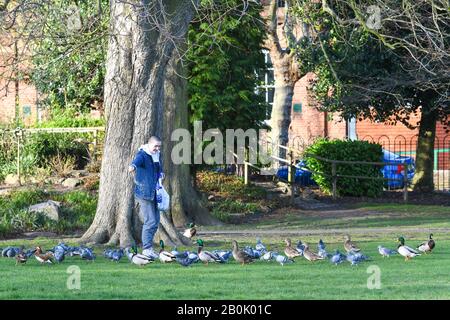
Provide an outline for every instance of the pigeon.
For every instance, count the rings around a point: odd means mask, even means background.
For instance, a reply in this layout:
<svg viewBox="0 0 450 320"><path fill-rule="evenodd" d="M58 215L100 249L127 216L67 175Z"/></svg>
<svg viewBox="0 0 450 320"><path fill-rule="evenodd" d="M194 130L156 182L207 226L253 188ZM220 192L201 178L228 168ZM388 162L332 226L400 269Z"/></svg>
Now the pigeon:
<svg viewBox="0 0 450 320"><path fill-rule="evenodd" d="M267 252L263 254L260 258L260 260L269 261L270 261L277 255L279 254L277 253L275 253L271 251L267 251Z"/></svg>
<svg viewBox="0 0 450 320"><path fill-rule="evenodd" d="M256 244L255 249L261 253L263 254L267 252L267 251L266 247L262 244L262 242L260 238L257 238L256 241L257 241Z"/></svg>
<svg viewBox="0 0 450 320"><path fill-rule="evenodd" d="M111 255L111 260L118 262L119 262L121 258L122 258L124 254L124 250L122 249L117 249L119 250L114 250Z"/></svg>
<svg viewBox="0 0 450 320"><path fill-rule="evenodd" d="M53 253L55 260L59 263L60 263L64 260L65 256L65 252L63 248L59 247L54 251L54 255Z"/></svg>
<svg viewBox="0 0 450 320"><path fill-rule="evenodd" d="M305 246L300 239L297 243L296 249L300 255L301 256L302 256L304 252Z"/></svg>
<svg viewBox="0 0 450 320"><path fill-rule="evenodd" d="M187 267L191 265L191 264L195 262L195 259L191 259L188 257L183 258L177 257L176 260L179 264L185 267Z"/></svg>
<svg viewBox="0 0 450 320"><path fill-rule="evenodd" d="M360 262L368 260L368 257L363 255L360 253L349 252L346 258L346 260L350 262L352 266L353 265L358 265Z"/></svg>
<svg viewBox="0 0 450 320"><path fill-rule="evenodd" d="M380 244L378 247L378 251L383 257L391 257L389 256L393 255L397 254L397 251L383 247Z"/></svg>
<svg viewBox="0 0 450 320"><path fill-rule="evenodd" d="M83 247L81 248L80 249L80 257L84 260L92 261L95 260L96 257L94 253L93 254L93 249L84 247Z"/></svg>
<svg viewBox="0 0 450 320"><path fill-rule="evenodd" d="M338 251L340 250L336 250L334 254L331 256L330 261L332 263L336 265L337 265L345 261L346 259L346 255L343 254Z"/></svg>
<svg viewBox="0 0 450 320"><path fill-rule="evenodd" d="M292 260L285 256L277 254L273 254L273 255L275 259L275 261L277 261L279 263L283 266L285 265L283 264L293 263L293 260Z"/></svg>

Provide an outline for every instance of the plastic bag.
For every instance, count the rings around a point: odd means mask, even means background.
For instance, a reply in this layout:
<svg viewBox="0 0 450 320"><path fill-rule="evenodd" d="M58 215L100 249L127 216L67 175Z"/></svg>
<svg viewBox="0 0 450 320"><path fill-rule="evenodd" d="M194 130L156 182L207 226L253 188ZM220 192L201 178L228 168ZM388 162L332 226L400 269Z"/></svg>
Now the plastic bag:
<svg viewBox="0 0 450 320"><path fill-rule="evenodd" d="M163 211L168 211L170 207L170 197L169 195L163 186L162 186L156 190L156 195L158 210Z"/></svg>

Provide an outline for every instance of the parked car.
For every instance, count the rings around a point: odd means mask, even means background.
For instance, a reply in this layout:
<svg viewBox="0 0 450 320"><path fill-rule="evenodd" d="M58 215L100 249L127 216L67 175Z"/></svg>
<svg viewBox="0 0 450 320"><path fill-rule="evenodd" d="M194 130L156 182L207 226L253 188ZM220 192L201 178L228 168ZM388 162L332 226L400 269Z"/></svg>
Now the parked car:
<svg viewBox="0 0 450 320"><path fill-rule="evenodd" d="M390 189L403 188L403 171L404 165L407 165L407 173L408 181L411 181L415 173L415 163L413 158L396 154L387 150L383 149L383 153L382 162L396 163L384 166L381 170L384 178L397 179L402 179L400 180L389 180L385 181L385 187ZM316 185L315 181L312 178L312 173L303 169L307 168L305 160L301 160L296 163L295 182L301 186L309 186ZM288 180L288 170L287 166L281 166L278 170L276 174L277 177L284 180Z"/></svg>
<svg viewBox="0 0 450 320"><path fill-rule="evenodd" d="M298 185L303 186L309 186L316 185L315 181L311 178L312 173L303 169L307 169L306 162L305 160L301 160L296 163L295 179L295 183ZM277 171L276 176L280 179L284 180L288 180L288 167L286 166L281 166Z"/></svg>
<svg viewBox="0 0 450 320"><path fill-rule="evenodd" d="M407 165L407 178L410 182L414 176L415 172L415 160L411 157L405 156L401 156L397 154L384 149L383 150L383 162L393 162L396 164L391 164L384 166L381 170L383 174L384 178L397 179L402 179L400 180L389 180L385 181L385 187L390 189L403 188L404 184L403 180L404 172L404 166Z"/></svg>

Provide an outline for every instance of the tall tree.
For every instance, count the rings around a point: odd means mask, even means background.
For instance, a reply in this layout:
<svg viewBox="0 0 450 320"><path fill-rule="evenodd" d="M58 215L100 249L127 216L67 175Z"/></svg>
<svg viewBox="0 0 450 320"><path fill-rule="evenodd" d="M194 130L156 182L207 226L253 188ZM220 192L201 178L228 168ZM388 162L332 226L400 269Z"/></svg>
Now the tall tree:
<svg viewBox="0 0 450 320"><path fill-rule="evenodd" d="M284 158L285 154L285 150L277 147L277 144L284 145L288 145L289 133L289 128L291 121L291 116L292 102L295 83L306 74L301 72L301 62L296 55L295 48L309 36L308 25L293 20L290 14L290 1L285 1L284 25L282 31L282 38L278 33L278 14L279 16L278 0L271 0L268 12L267 25L268 39L266 42L266 46L269 50L270 57L272 61L274 70L275 85L274 98L270 120L271 132L271 141L274 146L272 153L275 156ZM295 36L296 33L300 35Z"/></svg>
<svg viewBox="0 0 450 320"><path fill-rule="evenodd" d="M260 17L263 7L257 3L251 2L247 3L240 0L215 0L202 3L189 29L188 38L188 50L186 56L188 63L188 86L190 117L191 122L201 120L203 124L203 129L217 128L223 132L227 129L239 129L260 128L265 120L266 105L263 97L254 91L258 83L258 76L265 68L263 49L265 37L264 24Z"/></svg>
<svg viewBox="0 0 450 320"><path fill-rule="evenodd" d="M450 71L450 12L448 8L448 1L442 0L431 1L427 0L413 1L377 0L367 1L339 0L315 2L300 0L293 9L293 13L308 23L313 27L314 34L310 42L298 47L297 51L307 70L317 73L317 80L313 86L313 93L322 104L320 109L335 112L341 112L344 118L348 119L352 117L365 118L382 121L400 121L413 129L414 125L409 120L412 113L421 113L416 161L416 173L413 181L414 189L424 191L431 191L434 187L433 179L434 147L436 124L438 119L448 126L450 111L449 105Z"/></svg>
<svg viewBox="0 0 450 320"><path fill-rule="evenodd" d="M84 235L83 241L101 243L107 241L112 244L128 245L140 238L139 217L134 209L133 188L133 180L126 169L138 147L146 142L152 134L163 135L164 129L164 112L173 117L175 108L180 107L177 101L171 101L171 107L166 111L164 107L164 85L169 83L166 77L172 78L176 68L175 59L171 66L173 71L167 73L168 64L178 45L184 42L188 26L194 14L194 2L174 0L164 1L125 2L113 0L111 4L110 35L106 65L105 92L105 108L107 119L107 130L101 172L98 207L93 223ZM162 214L159 236L170 243L183 243L183 238L176 231L170 216ZM197 217L200 222L212 220L206 215ZM171 83L169 90L176 90ZM180 196L191 196L192 192ZM175 91L176 97L180 96L179 92ZM166 152L166 158L171 156Z"/></svg>

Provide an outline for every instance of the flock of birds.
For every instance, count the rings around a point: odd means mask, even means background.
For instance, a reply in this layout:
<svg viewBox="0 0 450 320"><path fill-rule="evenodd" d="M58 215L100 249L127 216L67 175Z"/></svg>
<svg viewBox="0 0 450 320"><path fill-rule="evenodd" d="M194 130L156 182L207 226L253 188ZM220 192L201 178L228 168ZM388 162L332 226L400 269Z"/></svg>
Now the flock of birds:
<svg viewBox="0 0 450 320"><path fill-rule="evenodd" d="M371 259L362 253L360 248L351 240L350 236L346 234L344 244L345 254L336 249L334 253L328 253L324 241L320 239L317 246L317 252L313 252L307 244L299 240L294 248L290 239L285 239L284 255L277 252L268 250L261 240L257 238L255 247L247 246L240 250L237 241L232 240L232 250L225 250L219 249L211 251L204 250L204 241L198 238L195 242L198 247L197 251L185 251L181 252L175 247L170 251L165 250L164 241L160 240L160 248L159 252L152 251L150 255L139 253L136 246L116 249L105 249L103 253L104 258L118 263L125 255L131 263L140 266L144 266L157 260L163 263L176 262L183 266L188 266L200 261L206 264L213 263L227 263L232 256L235 261L243 265L257 260L270 261L276 261L282 265L294 262L297 257L303 257L309 261L327 260L336 265L348 261L352 266ZM42 264L51 264L63 262L66 256L79 256L82 260L95 261L96 256L92 248L82 246L78 247L69 246L62 242L44 253L41 247L25 250L24 246L1 249L1 257L16 258L16 265L26 263L28 259L34 256L36 260ZM399 237L397 251L378 245L378 253L384 257L389 257L397 253L405 257L405 261L425 253L431 253L435 246L435 241L430 233L428 240L418 245L416 249L406 246L404 237ZM185 231L184 235L191 239L195 234L195 229L191 226L189 233Z"/></svg>

